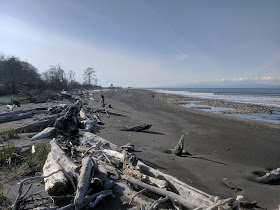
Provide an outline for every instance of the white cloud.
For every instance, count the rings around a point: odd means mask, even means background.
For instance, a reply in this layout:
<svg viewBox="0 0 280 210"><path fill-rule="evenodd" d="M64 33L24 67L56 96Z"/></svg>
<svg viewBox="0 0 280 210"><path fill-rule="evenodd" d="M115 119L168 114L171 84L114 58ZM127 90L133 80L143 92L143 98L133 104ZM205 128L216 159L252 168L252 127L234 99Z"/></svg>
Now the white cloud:
<svg viewBox="0 0 280 210"><path fill-rule="evenodd" d="M280 78L278 78L271 76L265 76L263 77L251 77L247 78L249 77L244 77L236 78L232 79L232 81L237 82L243 81L241 82L248 81L273 81L280 80Z"/></svg>
<svg viewBox="0 0 280 210"><path fill-rule="evenodd" d="M259 79L262 80L277 80L277 78L273 78L272 76L266 76Z"/></svg>

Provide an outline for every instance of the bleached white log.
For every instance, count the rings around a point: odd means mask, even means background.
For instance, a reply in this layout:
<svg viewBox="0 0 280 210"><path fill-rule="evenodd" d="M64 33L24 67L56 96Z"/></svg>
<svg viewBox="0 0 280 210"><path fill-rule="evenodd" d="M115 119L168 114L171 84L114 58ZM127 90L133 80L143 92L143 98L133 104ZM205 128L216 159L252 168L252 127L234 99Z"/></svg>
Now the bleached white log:
<svg viewBox="0 0 280 210"><path fill-rule="evenodd" d="M111 163L117 166L121 165L119 164L121 163L125 162L124 161L125 156L121 153L113 150L104 149L103 151L108 158L109 158Z"/></svg>
<svg viewBox="0 0 280 210"><path fill-rule="evenodd" d="M48 127L46 128L42 131L35 135L31 138L33 140L37 140L49 137L55 134L55 132L56 132L54 127Z"/></svg>
<svg viewBox="0 0 280 210"><path fill-rule="evenodd" d="M50 196L55 195L61 195L68 187L69 183L64 175L65 174L61 171L60 171L44 179L45 183L45 190ZM48 155L47 159L43 167L43 176L47 176L52 173L59 170L62 170L62 168L58 163L53 156L53 153L50 152Z"/></svg>
<svg viewBox="0 0 280 210"><path fill-rule="evenodd" d="M119 151L121 150L118 146L112 143L101 137L89 132L84 132L83 136L79 138L80 144L83 145L87 146L88 145L93 146L97 144L102 144L102 147L107 149L111 149Z"/></svg>
<svg viewBox="0 0 280 210"><path fill-rule="evenodd" d="M148 166L141 161L138 161L137 166L141 172L150 176L157 177L155 178L166 180L168 183L170 188L178 192L181 196L202 207L208 207L215 204L215 202L219 198L208 194L188 185L174 177L163 173L160 171Z"/></svg>
<svg viewBox="0 0 280 210"><path fill-rule="evenodd" d="M168 182L164 180L156 179L158 178L151 177L147 175L143 175L142 178L143 180L142 181L148 184L156 186L162 189L166 189L168 186Z"/></svg>
<svg viewBox="0 0 280 210"><path fill-rule="evenodd" d="M280 181L280 168L278 168L273 170L269 172L268 172L263 176L256 179L256 181L260 182L261 183L268 183L272 181L277 180L279 179Z"/></svg>
<svg viewBox="0 0 280 210"><path fill-rule="evenodd" d="M0 116L0 123L8 122L13 121L19 120L31 117L34 113L33 111L30 112L17 114L13 114L5 116Z"/></svg>
<svg viewBox="0 0 280 210"><path fill-rule="evenodd" d="M142 188L146 188L147 190L155 193L162 196L167 196L169 197L171 201L175 202L176 201L180 203L183 206L187 208L192 209L199 207L199 205L181 196L170 191L169 191L152 186L135 179L131 177L126 175L122 175L121 178Z"/></svg>
<svg viewBox="0 0 280 210"><path fill-rule="evenodd" d="M64 170L67 174L68 175L72 178L78 178L77 171L78 166L74 164L74 163L57 144L55 139L54 138L51 142L50 140L51 148L51 152L52 152L54 157L59 164Z"/></svg>
<svg viewBox="0 0 280 210"><path fill-rule="evenodd" d="M87 118L87 117L85 112L82 108L79 113L79 114L81 118L81 119L86 120Z"/></svg>
<svg viewBox="0 0 280 210"><path fill-rule="evenodd" d="M82 159L82 166L80 172L80 174L78 178L78 182L76 194L74 201L75 208L77 209L81 209L82 203L85 196L87 192L92 178L94 174L94 163L93 159L89 156L86 157Z"/></svg>

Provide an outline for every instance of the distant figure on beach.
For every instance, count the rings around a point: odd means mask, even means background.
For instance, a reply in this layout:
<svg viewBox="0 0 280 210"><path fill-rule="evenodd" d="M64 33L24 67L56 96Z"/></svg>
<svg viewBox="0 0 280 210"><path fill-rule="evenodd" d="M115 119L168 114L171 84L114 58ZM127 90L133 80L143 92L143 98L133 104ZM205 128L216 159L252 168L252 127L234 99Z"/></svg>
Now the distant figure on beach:
<svg viewBox="0 0 280 210"><path fill-rule="evenodd" d="M105 107L105 99L103 93L101 93L101 99L102 97L101 104L102 102L102 107Z"/></svg>
<svg viewBox="0 0 280 210"><path fill-rule="evenodd" d="M154 99L154 94L152 96Z"/></svg>

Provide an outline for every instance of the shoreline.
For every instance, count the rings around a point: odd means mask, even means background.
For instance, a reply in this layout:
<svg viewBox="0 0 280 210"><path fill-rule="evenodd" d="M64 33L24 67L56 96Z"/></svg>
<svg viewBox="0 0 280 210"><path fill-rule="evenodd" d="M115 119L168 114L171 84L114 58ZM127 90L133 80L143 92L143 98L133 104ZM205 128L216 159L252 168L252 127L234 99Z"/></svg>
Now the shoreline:
<svg viewBox="0 0 280 210"><path fill-rule="evenodd" d="M249 119L262 122L267 122L273 124L280 124L280 107L271 106L259 105L247 103L234 102L224 100L216 99L209 99L179 95L167 93L161 93L155 92L160 100L165 100L171 103L177 103L188 108L193 108L198 109L203 111L212 112L216 114L220 114L229 116L242 118ZM261 114L255 119L249 116L255 114ZM211 110L214 106L218 111L213 111Z"/></svg>
<svg viewBox="0 0 280 210"><path fill-rule="evenodd" d="M102 130L99 135L107 139L120 146L129 143L134 144L137 151L135 154L141 159L149 163L156 168L177 178L182 181L191 185L210 194L224 198L240 194L250 201L257 201L261 207L272 209L277 207L279 198L280 190L278 186L258 184L253 181L259 172L263 173L270 169L279 167L280 130L279 125L211 113L203 111L183 107L175 103L171 103L171 98L165 94L165 98L159 98L160 94L147 90L130 89L127 93L124 89L117 92L104 92L106 102L112 105L113 109L129 116L120 120L113 117L104 118L106 130ZM185 135L185 149L193 155L189 157L179 157L164 153L166 149L174 148L180 138L181 135ZM127 126L131 126L146 123L152 124L150 131L144 132L121 132L117 131L116 127ZM232 183L243 190L240 192L236 192L226 187L222 182L223 178L231 179Z"/></svg>

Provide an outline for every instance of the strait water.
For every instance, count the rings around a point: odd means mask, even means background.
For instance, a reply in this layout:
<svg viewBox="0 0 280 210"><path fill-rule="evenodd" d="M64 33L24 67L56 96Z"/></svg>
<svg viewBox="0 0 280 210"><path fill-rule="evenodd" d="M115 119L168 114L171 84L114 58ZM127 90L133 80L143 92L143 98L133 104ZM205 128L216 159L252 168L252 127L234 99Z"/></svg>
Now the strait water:
<svg viewBox="0 0 280 210"><path fill-rule="evenodd" d="M271 123L277 123L280 119L280 88L166 88L162 89L151 89L156 92L177 95L199 99L219 100L229 102L254 105L259 105L271 108L274 110L273 114L263 113L231 114L228 115L244 118ZM205 105L203 111L214 112L220 114L222 110L220 110L214 107L209 107L209 109L205 109ZM186 107L193 107L193 104L189 105L187 103ZM195 108L199 108L199 106Z"/></svg>

